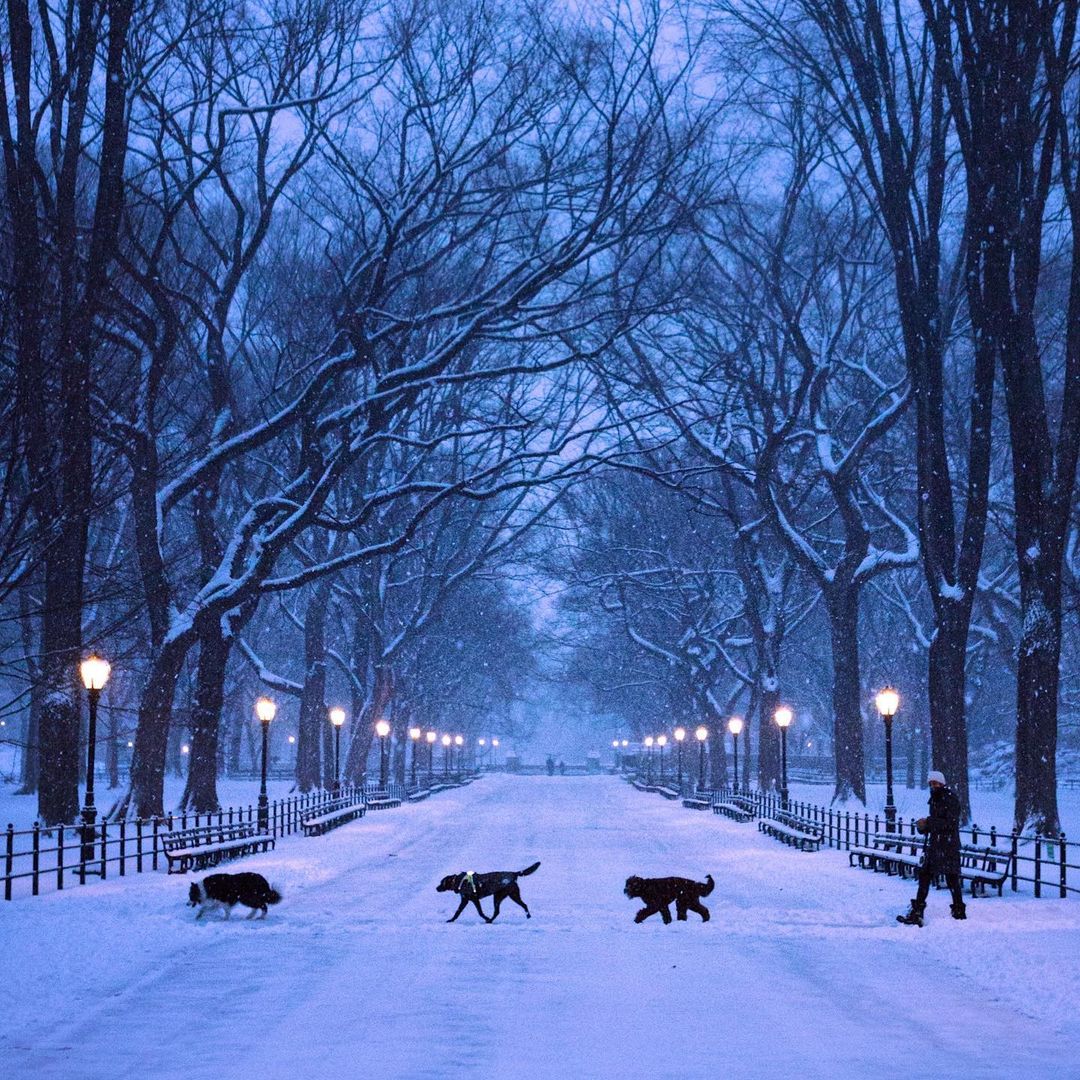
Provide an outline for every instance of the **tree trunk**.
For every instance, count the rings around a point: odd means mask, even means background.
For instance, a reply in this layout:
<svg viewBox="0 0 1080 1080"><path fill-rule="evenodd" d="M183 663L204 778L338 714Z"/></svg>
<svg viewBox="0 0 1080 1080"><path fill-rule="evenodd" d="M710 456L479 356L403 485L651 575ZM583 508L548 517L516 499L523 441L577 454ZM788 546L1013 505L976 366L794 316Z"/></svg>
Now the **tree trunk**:
<svg viewBox="0 0 1080 1080"><path fill-rule="evenodd" d="M834 802L844 802L853 797L865 805L866 799L858 634L858 589L838 587L828 599L833 668L834 751L836 772Z"/></svg>
<svg viewBox="0 0 1080 1080"><path fill-rule="evenodd" d="M967 641L971 614L971 602L942 602L937 603L935 634L929 649L929 682L930 720L933 767L943 772L949 784L960 797L962 822L970 821L970 804L965 694Z"/></svg>
<svg viewBox="0 0 1080 1080"><path fill-rule="evenodd" d="M303 690L300 705L296 763L296 780L301 793L319 787L321 780L320 752L327 728L325 627L329 595L328 583L320 583L314 590L305 615L305 661Z"/></svg>
<svg viewBox="0 0 1080 1080"><path fill-rule="evenodd" d="M181 804L183 808L199 812L216 811L220 805L216 789L221 719L223 710L225 680L231 643L224 633L219 620L210 620L199 636L199 656L196 674L195 700L191 723L191 738L187 778Z"/></svg>
<svg viewBox="0 0 1080 1080"><path fill-rule="evenodd" d="M133 814L143 819L164 814L164 780L169 733L176 686L192 642L189 634L167 640L151 668L140 703L131 772L131 791L117 811L126 816Z"/></svg>

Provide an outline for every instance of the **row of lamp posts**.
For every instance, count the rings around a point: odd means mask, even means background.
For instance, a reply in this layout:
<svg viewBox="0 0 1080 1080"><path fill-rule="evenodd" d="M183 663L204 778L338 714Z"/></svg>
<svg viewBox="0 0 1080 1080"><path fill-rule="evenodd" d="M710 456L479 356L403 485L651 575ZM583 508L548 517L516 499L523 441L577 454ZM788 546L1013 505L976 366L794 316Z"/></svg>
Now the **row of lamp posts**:
<svg viewBox="0 0 1080 1080"><path fill-rule="evenodd" d="M896 689L887 686L876 695L875 702L885 726L886 790L885 819L887 832L895 832L897 814L893 789L892 723L898 710L900 698ZM789 807L789 795L787 761L787 732L794 718L793 710L784 704L774 711L774 720L781 733L781 800L784 810ZM646 768L647 782L651 784L653 747L658 748L660 779L665 777L664 749L668 742L666 735L653 736L649 735L643 741L646 752ZM734 791L739 792L739 737L744 728L744 721L737 715L728 720L727 727L733 742L733 755ZM708 729L701 725L695 732L699 745L698 790L705 790L705 745L708 738ZM683 743L686 737L686 730L678 726L673 733L678 750L677 780L680 787L683 779ZM619 751L628 747L628 739L616 739L611 744L616 751L617 765L620 761Z"/></svg>

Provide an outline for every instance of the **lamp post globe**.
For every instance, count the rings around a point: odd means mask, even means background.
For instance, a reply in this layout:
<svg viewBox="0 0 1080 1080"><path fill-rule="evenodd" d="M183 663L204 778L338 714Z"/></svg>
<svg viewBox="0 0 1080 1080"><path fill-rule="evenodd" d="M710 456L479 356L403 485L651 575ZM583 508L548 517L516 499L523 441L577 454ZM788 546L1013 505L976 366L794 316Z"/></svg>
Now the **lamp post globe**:
<svg viewBox="0 0 1080 1080"><path fill-rule="evenodd" d="M267 789L268 737L269 726L276 715L277 706L273 700L263 696L255 702L255 711L261 727L261 775L260 790L257 806L257 818L259 831L265 834L269 828L269 809Z"/></svg>
<svg viewBox="0 0 1080 1080"><path fill-rule="evenodd" d="M743 729L743 720L737 716L732 716L728 722L728 731L732 735L733 743L733 789L737 795L740 788L740 776L738 766L738 739Z"/></svg>
<svg viewBox="0 0 1080 1080"><path fill-rule="evenodd" d="M437 738L437 733L433 730L428 730L424 737L427 745L428 775L428 783L431 784L433 780L433 748Z"/></svg>
<svg viewBox="0 0 1080 1080"><path fill-rule="evenodd" d="M705 756L706 744L708 737L708 729L703 725L697 727L694 733L699 745L698 792L705 791Z"/></svg>
<svg viewBox="0 0 1080 1080"><path fill-rule="evenodd" d="M375 730L380 740L380 791L386 791L388 786L388 748L387 739L392 726L384 719L380 719L375 726Z"/></svg>
<svg viewBox="0 0 1080 1080"><path fill-rule="evenodd" d="M787 811L789 803L789 796L787 774L787 730L794 718L793 711L789 707L782 705L775 710L774 717L775 721L781 731L781 799L783 808Z"/></svg>
<svg viewBox="0 0 1080 1080"><path fill-rule="evenodd" d="M887 788L885 812L887 832L895 832L897 812L894 800L893 783L892 724L899 707L900 699L898 692L890 687L886 687L876 694L875 703L884 723L885 735L886 779Z"/></svg>
<svg viewBox="0 0 1080 1080"><path fill-rule="evenodd" d="M422 730L418 727L413 726L409 728L408 732L412 748L411 752L412 756L411 769L411 784L414 789L418 786L417 775L417 760L419 748L419 743L423 734Z"/></svg>
<svg viewBox="0 0 1080 1080"><path fill-rule="evenodd" d="M681 792L683 773L683 743L686 737L686 729L680 726L675 728L673 734L677 744L677 786Z"/></svg>
<svg viewBox="0 0 1080 1080"><path fill-rule="evenodd" d="M96 765L97 715L100 695L110 677L111 669L110 663L94 654L80 662L80 675L88 696L88 724L87 767L85 797L81 815L81 840L80 879L85 881L86 865L93 860L96 817L94 777Z"/></svg>
<svg viewBox="0 0 1080 1080"><path fill-rule="evenodd" d="M334 707L329 710L329 719L334 729L335 745L334 774L333 791L335 795L340 793L341 784L340 779L340 752L341 732L346 719L346 714L344 709L340 707Z"/></svg>

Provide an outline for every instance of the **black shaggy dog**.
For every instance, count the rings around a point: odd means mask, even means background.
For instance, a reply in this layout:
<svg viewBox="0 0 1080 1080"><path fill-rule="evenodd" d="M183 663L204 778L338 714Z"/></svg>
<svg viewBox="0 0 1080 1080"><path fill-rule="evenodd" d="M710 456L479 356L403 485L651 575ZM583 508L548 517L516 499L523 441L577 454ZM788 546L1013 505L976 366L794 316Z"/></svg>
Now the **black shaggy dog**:
<svg viewBox="0 0 1080 1080"><path fill-rule="evenodd" d="M641 899L646 906L635 914L635 923L639 923L657 912L661 913L664 924L672 922L670 906L674 902L678 918L681 922L687 920L687 911L692 910L699 914L703 922L710 920L710 912L699 900L713 891L714 883L711 875L707 875L704 883L678 877L656 878L628 877L623 891L627 897Z"/></svg>
<svg viewBox="0 0 1080 1080"><path fill-rule="evenodd" d="M249 919L261 910L262 919L266 917L268 906L279 903L282 898L280 893L270 885L262 875L251 872L233 874L219 873L208 876L201 883L191 883L188 905L200 909L195 919L199 919L209 910L222 909L227 920L230 916L232 907L239 903L250 908Z"/></svg>
<svg viewBox="0 0 1080 1080"><path fill-rule="evenodd" d="M537 862L519 872L495 872L483 874L468 872L446 875L435 889L439 892L454 892L461 897L458 909L448 922L454 922L471 901L481 916L487 923L493 922L499 913L502 900L509 898L525 910L527 918L531 918L531 913L521 897L517 882L518 878L532 874L541 864ZM494 911L491 918L485 916L479 901L488 896L494 896Z"/></svg>

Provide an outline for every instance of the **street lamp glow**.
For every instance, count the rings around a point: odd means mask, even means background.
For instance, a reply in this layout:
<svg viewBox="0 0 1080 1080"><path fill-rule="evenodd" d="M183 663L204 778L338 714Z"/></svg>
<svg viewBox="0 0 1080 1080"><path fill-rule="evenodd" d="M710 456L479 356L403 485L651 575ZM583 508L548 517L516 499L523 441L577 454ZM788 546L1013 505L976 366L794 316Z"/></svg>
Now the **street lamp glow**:
<svg viewBox="0 0 1080 1080"><path fill-rule="evenodd" d="M422 732L419 727L411 727L408 733L410 738L414 741L421 739Z"/></svg>
<svg viewBox="0 0 1080 1080"><path fill-rule="evenodd" d="M618 748L620 744L618 739L613 739L612 744L613 748Z"/></svg>
<svg viewBox="0 0 1080 1080"><path fill-rule="evenodd" d="M744 722L739 716L734 716L729 719L728 726L728 732L734 736L738 736L742 731L744 726Z"/></svg>
<svg viewBox="0 0 1080 1080"><path fill-rule="evenodd" d="M190 748L188 744L183 744L180 749L181 750L181 754L186 755L190 753Z"/></svg>
<svg viewBox="0 0 1080 1080"><path fill-rule="evenodd" d="M277 709L276 704L273 700L266 697L262 697L257 700L255 704L255 711L259 720L265 724L267 724L273 720L276 714Z"/></svg>
<svg viewBox="0 0 1080 1080"><path fill-rule="evenodd" d="M708 729L704 726L699 726L695 731L695 737L700 742L706 741L708 737Z"/></svg>
<svg viewBox="0 0 1080 1080"><path fill-rule="evenodd" d="M297 738L293 735L289 735L287 740L290 745L295 744Z"/></svg>
<svg viewBox="0 0 1080 1080"><path fill-rule="evenodd" d="M444 734L441 739L441 744L445 747L449 747L452 742L452 737L448 734Z"/></svg>
<svg viewBox="0 0 1080 1080"><path fill-rule="evenodd" d="M486 739L482 737L481 736L478 740L478 745L482 747L486 746Z"/></svg>
<svg viewBox="0 0 1080 1080"><path fill-rule="evenodd" d="M376 723L375 727L376 733L380 738L384 738L390 734L390 724L385 720L381 720Z"/></svg>
<svg viewBox="0 0 1080 1080"><path fill-rule="evenodd" d="M786 728L791 725L793 718L793 712L788 706L781 706L775 710L774 718L776 723L780 728Z"/></svg>
<svg viewBox="0 0 1080 1080"><path fill-rule="evenodd" d="M463 736L459 734L454 737L454 744L459 747L464 744L464 740Z"/></svg>
<svg viewBox="0 0 1080 1080"><path fill-rule="evenodd" d="M336 727L340 728L345 722L346 718L346 714L344 709L340 707L333 707L329 713L329 717L332 724Z"/></svg>
<svg viewBox="0 0 1080 1080"><path fill-rule="evenodd" d="M625 739L624 738L621 742L621 746L624 748L628 747L629 743L629 740Z"/></svg>
<svg viewBox="0 0 1080 1080"><path fill-rule="evenodd" d="M436 741L437 737L437 733L434 731L428 731L425 736L426 743L432 744Z"/></svg>
<svg viewBox="0 0 1080 1080"><path fill-rule="evenodd" d="M498 738L493 738L492 741L492 746L497 748L500 744L500 742Z"/></svg>
<svg viewBox="0 0 1080 1080"><path fill-rule="evenodd" d="M91 656L81 662L80 667L81 678L87 691L101 691L107 683L111 670L109 662L95 655Z"/></svg>
<svg viewBox="0 0 1080 1080"><path fill-rule="evenodd" d="M681 742L685 739L686 735L686 730L682 727L677 727L673 733L676 741Z"/></svg>
<svg viewBox="0 0 1080 1080"><path fill-rule="evenodd" d="M656 740L657 745L661 747L666 746L668 740L666 735L659 735Z"/></svg>
<svg viewBox="0 0 1080 1080"><path fill-rule="evenodd" d="M879 712L883 717L891 718L895 715L898 709L900 699L897 691L890 687L886 687L879 692L876 696L876 705Z"/></svg>
<svg viewBox="0 0 1080 1080"><path fill-rule="evenodd" d="M647 748L651 748L654 744L655 739L651 736L647 736L644 740L644 744Z"/></svg>

